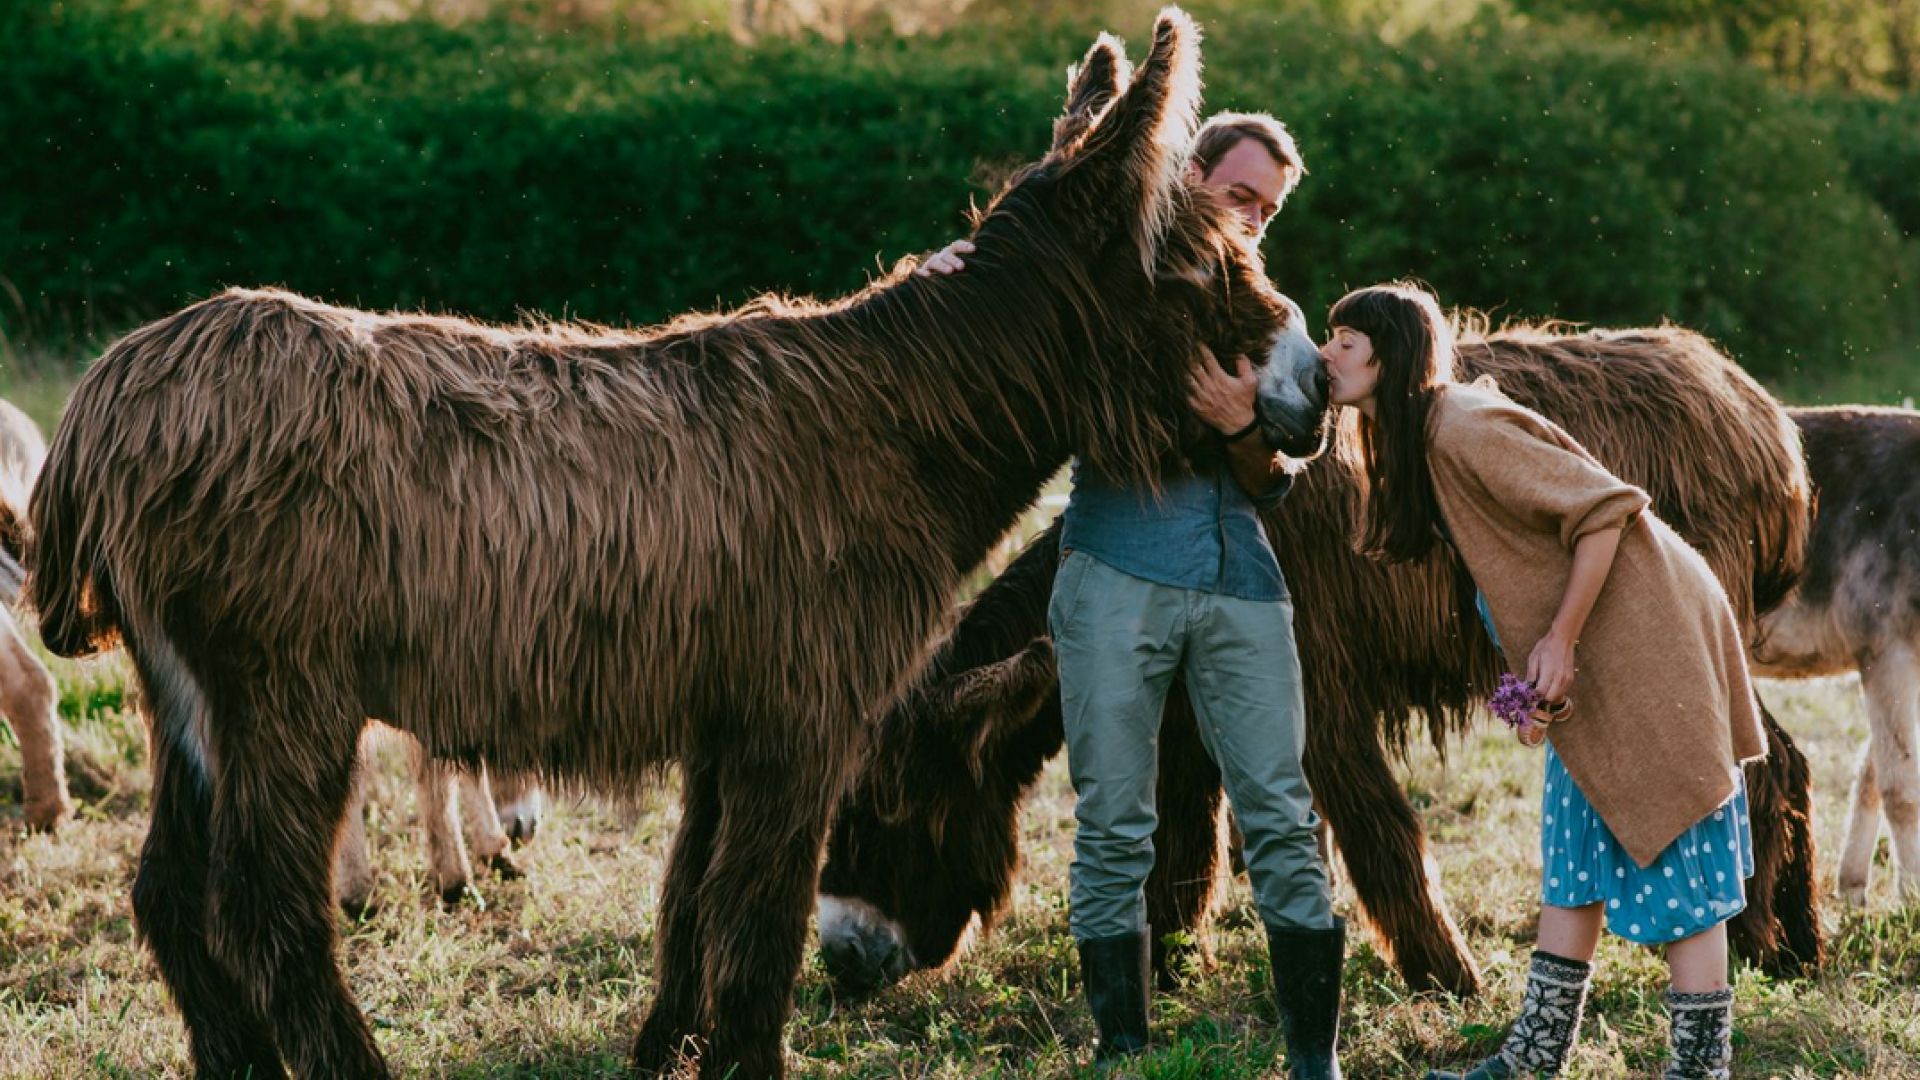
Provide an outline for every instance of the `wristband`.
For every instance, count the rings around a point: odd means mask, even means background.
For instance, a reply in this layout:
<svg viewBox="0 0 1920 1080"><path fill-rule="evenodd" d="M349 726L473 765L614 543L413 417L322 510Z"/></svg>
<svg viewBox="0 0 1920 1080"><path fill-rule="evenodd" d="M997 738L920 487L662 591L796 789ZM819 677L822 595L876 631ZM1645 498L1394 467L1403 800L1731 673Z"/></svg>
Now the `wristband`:
<svg viewBox="0 0 1920 1080"><path fill-rule="evenodd" d="M1231 443L1239 441L1256 432L1260 426L1260 420L1257 415L1250 423L1241 429L1225 437L1226 442Z"/></svg>

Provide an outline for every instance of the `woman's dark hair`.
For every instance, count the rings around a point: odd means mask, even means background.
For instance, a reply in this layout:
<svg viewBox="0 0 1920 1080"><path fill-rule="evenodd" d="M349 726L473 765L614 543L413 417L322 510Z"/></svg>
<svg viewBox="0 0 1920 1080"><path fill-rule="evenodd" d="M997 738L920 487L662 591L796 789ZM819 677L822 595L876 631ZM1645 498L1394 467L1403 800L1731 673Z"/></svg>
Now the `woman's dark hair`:
<svg viewBox="0 0 1920 1080"><path fill-rule="evenodd" d="M1329 312L1328 329L1347 328L1369 337L1379 377L1374 392L1374 416L1360 418L1359 434L1367 496L1358 550L1371 557L1394 562L1419 560L1430 552L1443 524L1426 459L1426 431L1430 409L1438 388L1452 380L1454 363L1453 331L1433 294L1415 284L1399 282L1356 290L1341 298Z"/></svg>

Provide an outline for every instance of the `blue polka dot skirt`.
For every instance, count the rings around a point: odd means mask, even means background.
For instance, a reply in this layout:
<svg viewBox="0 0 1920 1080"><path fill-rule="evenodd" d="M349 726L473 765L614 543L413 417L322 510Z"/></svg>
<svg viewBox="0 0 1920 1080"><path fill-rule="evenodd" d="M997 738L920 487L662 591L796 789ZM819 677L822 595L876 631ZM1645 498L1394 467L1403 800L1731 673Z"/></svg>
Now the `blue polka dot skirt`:
<svg viewBox="0 0 1920 1080"><path fill-rule="evenodd" d="M1580 790L1549 741L1546 749L1542 809L1542 902L1549 906L1572 908L1603 903L1608 927L1620 937L1642 944L1664 944L1693 936L1738 914L1746 906L1745 881L1755 873L1748 804L1742 776L1728 801L1694 824L1643 870L1625 851ZM1498 649L1498 638L1483 594L1475 597L1483 622Z"/></svg>
<svg viewBox="0 0 1920 1080"><path fill-rule="evenodd" d="M1743 780L1728 801L1684 832L1644 870L1634 863L1578 788L1550 743L1547 749L1542 814L1542 903L1571 908L1602 903L1609 928L1620 937L1642 944L1664 944L1695 935L1737 915L1745 906L1745 881L1755 873L1748 806Z"/></svg>

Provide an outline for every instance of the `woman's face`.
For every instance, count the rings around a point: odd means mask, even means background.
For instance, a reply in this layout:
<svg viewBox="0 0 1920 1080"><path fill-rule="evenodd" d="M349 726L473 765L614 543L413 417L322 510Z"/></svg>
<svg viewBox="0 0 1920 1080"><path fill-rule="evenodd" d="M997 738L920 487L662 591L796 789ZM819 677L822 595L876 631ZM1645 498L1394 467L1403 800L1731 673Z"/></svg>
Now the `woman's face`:
<svg viewBox="0 0 1920 1080"><path fill-rule="evenodd" d="M1379 369L1374 360L1373 346L1367 335L1346 327L1335 327L1320 352L1329 380L1329 402L1334 405L1360 407L1371 402L1379 376Z"/></svg>

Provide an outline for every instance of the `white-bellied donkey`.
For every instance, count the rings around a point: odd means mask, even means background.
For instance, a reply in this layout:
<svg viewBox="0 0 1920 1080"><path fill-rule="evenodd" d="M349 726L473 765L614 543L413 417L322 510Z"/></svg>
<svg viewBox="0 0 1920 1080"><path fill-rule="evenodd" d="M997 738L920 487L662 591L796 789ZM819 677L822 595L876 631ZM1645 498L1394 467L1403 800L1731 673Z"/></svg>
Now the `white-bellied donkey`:
<svg viewBox="0 0 1920 1080"><path fill-rule="evenodd" d="M1882 813L1891 831L1899 893L1905 903L1920 903L1920 657L1920 412L1891 408L1837 407L1788 410L1801 432L1816 501L1805 574L1785 603L1765 619L1754 643L1755 674L1791 678L1859 672L1871 731L1856 766L1839 872L1839 892L1848 903L1864 904Z"/></svg>

